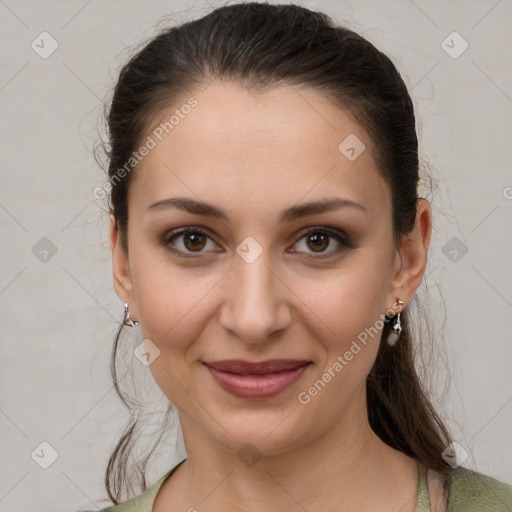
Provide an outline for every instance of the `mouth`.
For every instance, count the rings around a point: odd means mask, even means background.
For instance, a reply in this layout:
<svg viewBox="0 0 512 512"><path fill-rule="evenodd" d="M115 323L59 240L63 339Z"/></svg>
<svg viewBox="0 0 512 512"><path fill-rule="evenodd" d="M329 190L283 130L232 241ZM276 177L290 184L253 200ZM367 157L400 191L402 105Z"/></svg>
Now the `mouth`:
<svg viewBox="0 0 512 512"><path fill-rule="evenodd" d="M222 389L239 398L251 399L268 398L276 395L286 390L296 382L307 368L313 364L310 360L275 359L259 362L252 362L240 360L227 360L204 363L215 381Z"/></svg>

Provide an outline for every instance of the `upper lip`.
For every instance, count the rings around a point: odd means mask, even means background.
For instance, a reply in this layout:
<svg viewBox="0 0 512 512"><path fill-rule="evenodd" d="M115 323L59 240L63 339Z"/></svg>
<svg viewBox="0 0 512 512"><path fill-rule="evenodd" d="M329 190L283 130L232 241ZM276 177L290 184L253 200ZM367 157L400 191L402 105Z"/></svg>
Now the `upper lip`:
<svg viewBox="0 0 512 512"><path fill-rule="evenodd" d="M253 362L242 360L222 360L211 362L205 362L205 364L217 370L244 375L253 374L265 374L295 369L311 362L307 360L281 359L274 359L257 362Z"/></svg>

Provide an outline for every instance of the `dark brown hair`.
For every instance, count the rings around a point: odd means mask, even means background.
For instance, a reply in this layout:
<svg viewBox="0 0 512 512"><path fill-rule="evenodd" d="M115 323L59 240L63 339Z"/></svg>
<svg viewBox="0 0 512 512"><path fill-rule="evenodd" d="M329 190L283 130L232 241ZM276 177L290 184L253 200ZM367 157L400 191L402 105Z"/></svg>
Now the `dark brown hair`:
<svg viewBox="0 0 512 512"><path fill-rule="evenodd" d="M136 168L120 179L113 180L150 131L162 110L201 89L214 79L236 83L252 91L260 91L279 84L311 88L322 93L328 100L352 114L370 136L376 166L392 192L394 232L397 242L411 230L415 222L419 177L418 145L413 104L401 76L389 58L357 33L336 24L328 15L295 5L270 5L263 3L243 3L218 8L202 18L164 30L147 44L122 68L107 115L109 174L111 189L109 209L114 215L122 246L128 251L127 236L128 212L127 193ZM402 315L403 330L396 345L385 343L392 327L390 322L385 323L376 361L367 379L367 406L370 426L385 443L419 460L445 477L445 493L449 488L450 467L441 454L451 441L450 435L431 403L415 369L409 314L405 311ZM132 419L110 457L105 477L107 492L115 504L119 503L123 486L127 486L128 457L133 447L133 436L136 420ZM125 404L130 407L118 384L115 361L122 323L115 338L112 359L112 375L117 392ZM146 488L144 470L150 454L138 465L142 489Z"/></svg>

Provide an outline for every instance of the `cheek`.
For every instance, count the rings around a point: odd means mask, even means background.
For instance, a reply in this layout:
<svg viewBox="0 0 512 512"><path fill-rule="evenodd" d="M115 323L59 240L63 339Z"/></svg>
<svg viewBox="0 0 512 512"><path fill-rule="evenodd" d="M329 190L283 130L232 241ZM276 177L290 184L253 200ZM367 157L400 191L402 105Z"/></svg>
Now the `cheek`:
<svg viewBox="0 0 512 512"><path fill-rule="evenodd" d="M363 251L347 260L346 264L331 270L317 279L297 279L294 290L309 308L324 323L327 340L336 345L348 343L366 329L377 326L381 328L379 320L389 306L387 303L390 283L390 262L378 256L378 251L372 250Z"/></svg>
<svg viewBox="0 0 512 512"><path fill-rule="evenodd" d="M317 339L318 357L318 366L311 378L305 381L297 398L299 402L310 411L312 417L323 416L325 423L335 422L341 411L347 411L355 395L361 396L364 391L366 379L373 365L378 352L381 335L384 324L383 317L386 307L388 284L384 278L385 270L378 258L371 262L361 257L362 261L339 270L330 279L326 279L324 288L316 284L314 290L310 286L307 302L309 307L321 320L323 326L321 331L312 332L313 339Z"/></svg>
<svg viewBox="0 0 512 512"><path fill-rule="evenodd" d="M383 315L386 311L390 272L390 260L386 260L385 253L374 248L366 248L347 260L346 265L333 270L320 281L297 281L303 284L296 292L308 298L304 301L321 321L316 321L316 325L322 325L321 331L312 332L312 335L322 347L318 352L319 358L319 367L314 377L306 384L311 387L302 390L306 393L305 399L312 399L321 388L323 397L316 406L320 407L320 402L336 403L341 407L359 387L363 385L376 357L384 324ZM325 390L319 379L328 383Z"/></svg>
<svg viewBox="0 0 512 512"><path fill-rule="evenodd" d="M143 336L150 339L158 346L162 353L176 353L185 352L192 342L199 337L201 331L204 327L204 321L208 314L207 307L215 288L220 283L222 273L191 267L187 268L174 265L158 250L153 249L139 250L134 256L134 293Z"/></svg>
<svg viewBox="0 0 512 512"><path fill-rule="evenodd" d="M167 263L154 262L138 272L137 279L136 297L143 338L151 340L159 350L158 356L149 367L155 381L166 397L180 410L191 411L191 394L196 396L195 384L189 363L197 362L198 357L194 351L195 341L199 339L211 315L210 298L221 276L204 273L200 275L192 270L181 270ZM194 414L201 414L198 409Z"/></svg>

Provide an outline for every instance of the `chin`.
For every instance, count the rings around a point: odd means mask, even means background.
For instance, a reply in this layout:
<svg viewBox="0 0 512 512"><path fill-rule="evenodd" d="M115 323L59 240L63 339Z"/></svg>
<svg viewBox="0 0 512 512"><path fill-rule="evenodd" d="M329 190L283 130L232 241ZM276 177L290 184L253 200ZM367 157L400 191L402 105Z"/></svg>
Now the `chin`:
<svg viewBox="0 0 512 512"><path fill-rule="evenodd" d="M262 408L238 410L231 413L225 412L223 416L219 417L219 422L224 428L220 427L210 434L217 439L218 443L234 451L239 455L253 450L262 455L268 456L282 454L308 442L312 433L308 430L313 427L307 420L294 413L292 408L281 407L271 410ZM211 429L212 423L206 428Z"/></svg>

